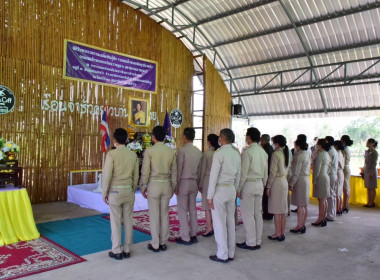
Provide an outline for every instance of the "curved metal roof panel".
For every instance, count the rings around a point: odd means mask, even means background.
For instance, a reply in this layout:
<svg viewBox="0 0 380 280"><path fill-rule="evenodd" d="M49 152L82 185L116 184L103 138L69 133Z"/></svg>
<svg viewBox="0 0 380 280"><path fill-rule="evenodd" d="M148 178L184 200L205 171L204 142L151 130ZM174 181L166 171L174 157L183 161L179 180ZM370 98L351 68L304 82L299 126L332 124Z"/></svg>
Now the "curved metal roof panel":
<svg viewBox="0 0 380 280"><path fill-rule="evenodd" d="M247 115L278 116L282 113L303 116L308 113L329 112L336 115L345 110L379 110L370 112L380 112L379 100L380 96L380 0L315 0L311 1L299 0L215 0L211 1L197 0L124 0L123 2L146 13L181 39L194 55L204 54L211 60L233 95L233 102L237 102L236 95L243 95L239 100L245 108Z"/></svg>

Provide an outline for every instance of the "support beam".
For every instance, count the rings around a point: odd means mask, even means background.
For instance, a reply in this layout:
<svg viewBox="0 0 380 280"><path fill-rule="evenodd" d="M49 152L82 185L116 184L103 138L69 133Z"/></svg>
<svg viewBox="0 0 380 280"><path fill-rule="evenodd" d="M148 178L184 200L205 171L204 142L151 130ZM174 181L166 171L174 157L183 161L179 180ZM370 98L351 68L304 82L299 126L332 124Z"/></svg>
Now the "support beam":
<svg viewBox="0 0 380 280"><path fill-rule="evenodd" d="M230 82L232 80L248 79L257 77L270 75L274 75L280 72L285 73L291 72L302 71L309 69L311 68L309 67L301 67L299 68L289 69L281 71L270 72L252 75L237 77L231 79L227 79L223 80L226 82ZM315 68L321 68L332 67L341 66L345 64L350 64L364 62L368 62L373 61L380 60L380 57L373 57L371 58L367 58L363 59L346 61L341 62L312 66Z"/></svg>
<svg viewBox="0 0 380 280"><path fill-rule="evenodd" d="M308 83L299 84L284 90L277 87L267 88L267 90L258 92L256 91L240 91L237 96L233 94L237 94L237 92L233 93L232 98L252 96L281 93L288 92L302 91L311 90L316 90L329 88L333 88L349 86L361 85L376 84L380 84L380 75L375 76L366 77L362 79L372 79L370 80L352 83L345 83L344 79L339 80L326 85L326 84L319 85L315 87L312 86ZM340 82L339 85L335 83Z"/></svg>
<svg viewBox="0 0 380 280"><path fill-rule="evenodd" d="M259 113L255 113L241 116L238 118L257 117L271 116L290 115L308 114L325 113L323 109L317 109L319 110L314 110L294 111L277 112ZM343 109L337 108L331 108L329 109L329 113L343 112L364 111L369 111L380 110L380 107L368 107L364 108L341 108Z"/></svg>

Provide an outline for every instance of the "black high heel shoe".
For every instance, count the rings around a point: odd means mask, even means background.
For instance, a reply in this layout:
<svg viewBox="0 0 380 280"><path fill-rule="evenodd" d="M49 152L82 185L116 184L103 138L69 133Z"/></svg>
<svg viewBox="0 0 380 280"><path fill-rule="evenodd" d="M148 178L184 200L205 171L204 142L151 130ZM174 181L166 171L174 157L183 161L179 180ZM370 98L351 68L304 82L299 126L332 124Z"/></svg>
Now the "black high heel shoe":
<svg viewBox="0 0 380 280"><path fill-rule="evenodd" d="M325 218L322 222L321 227L323 227L327 226L327 221Z"/></svg>
<svg viewBox="0 0 380 280"><path fill-rule="evenodd" d="M322 225L324 221L324 220L319 221L321 222L315 223L317 222L312 223L313 226L322 226Z"/></svg>
<svg viewBox="0 0 380 280"><path fill-rule="evenodd" d="M306 227L304 226L296 230L295 229L291 229L290 232L295 233L299 233L304 234L306 231Z"/></svg>

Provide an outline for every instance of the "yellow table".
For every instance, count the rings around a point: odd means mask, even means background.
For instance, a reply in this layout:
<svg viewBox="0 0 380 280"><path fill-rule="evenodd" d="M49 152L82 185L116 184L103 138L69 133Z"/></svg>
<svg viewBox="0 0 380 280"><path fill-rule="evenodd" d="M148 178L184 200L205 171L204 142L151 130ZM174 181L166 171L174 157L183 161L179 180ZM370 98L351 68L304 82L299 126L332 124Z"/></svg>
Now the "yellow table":
<svg viewBox="0 0 380 280"><path fill-rule="evenodd" d="M367 190L364 186L364 181L361 176L356 176L354 175L350 177L350 198L349 203L354 204L363 204L361 205L367 204ZM379 208L380 204L380 197L378 189L379 189L380 187L380 177L378 177L378 188L377 190L376 188L377 194L375 199L375 203ZM310 180L311 184L310 189L310 198L314 199L312 195L313 191L312 184L312 174L310 174Z"/></svg>
<svg viewBox="0 0 380 280"><path fill-rule="evenodd" d="M0 189L0 245L15 243L21 241L32 240L41 237L36 227L34 219L31 204L27 192L25 188L20 189L12 187L8 187L4 189Z"/></svg>

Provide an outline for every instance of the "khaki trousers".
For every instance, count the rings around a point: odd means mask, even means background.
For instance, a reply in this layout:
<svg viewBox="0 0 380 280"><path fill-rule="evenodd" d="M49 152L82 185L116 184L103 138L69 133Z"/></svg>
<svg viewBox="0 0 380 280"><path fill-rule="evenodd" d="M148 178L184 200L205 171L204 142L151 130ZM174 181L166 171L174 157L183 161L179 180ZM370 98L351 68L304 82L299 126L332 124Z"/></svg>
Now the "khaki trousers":
<svg viewBox="0 0 380 280"><path fill-rule="evenodd" d="M150 230L152 238L151 245L152 243L153 248L158 249L160 245L165 245L169 237L169 202L173 194L171 186L169 181L167 182L149 182L148 187L148 202L149 212Z"/></svg>
<svg viewBox="0 0 380 280"><path fill-rule="evenodd" d="M179 183L179 187L178 191L179 191L177 199L178 199L178 216L180 224L180 235L182 240L186 241L190 241L190 237L196 236L197 232L198 221L197 219L196 200L198 189L197 184L195 179L181 179ZM190 230L189 227L189 220L190 219ZM189 219L188 220L188 212L189 214Z"/></svg>
<svg viewBox="0 0 380 280"><path fill-rule="evenodd" d="M111 187L108 197L110 209L111 238L112 244L112 252L116 254L123 252L130 252L133 242L133 211L135 199L135 195L131 186L127 188L117 188ZM124 246L121 245L121 237L122 235L121 224L122 220L124 224Z"/></svg>
<svg viewBox="0 0 380 280"><path fill-rule="evenodd" d="M215 194L213 200L215 210L211 210L212 214L215 238L217 245L217 257L221 259L226 260L234 257L235 249L235 219L234 215L236 206L235 207L236 191L233 186L227 187L218 187L217 185Z"/></svg>
<svg viewBox="0 0 380 280"><path fill-rule="evenodd" d="M262 200L263 188L262 180L258 180L256 181L247 181L244 185L241 194L242 194L241 205L242 218L244 226L246 233L246 245L251 246L261 245L262 237L263 226L262 209Z"/></svg>
<svg viewBox="0 0 380 280"><path fill-rule="evenodd" d="M328 205L327 216L328 219L335 220L336 216L336 191L337 187L336 183L337 179L337 174L332 174L334 175L329 175L330 181L330 197L327 198Z"/></svg>

